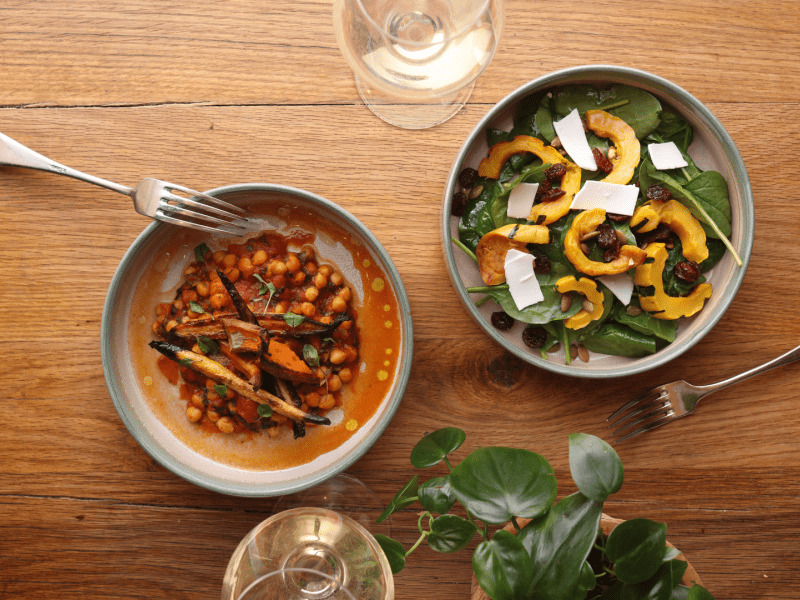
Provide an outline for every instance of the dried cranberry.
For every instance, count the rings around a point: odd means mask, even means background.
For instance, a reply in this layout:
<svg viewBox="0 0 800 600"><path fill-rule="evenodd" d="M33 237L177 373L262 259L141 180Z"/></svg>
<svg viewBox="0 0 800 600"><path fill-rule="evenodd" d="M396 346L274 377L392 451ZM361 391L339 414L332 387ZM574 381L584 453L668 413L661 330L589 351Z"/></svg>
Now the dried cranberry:
<svg viewBox="0 0 800 600"><path fill-rule="evenodd" d="M531 348L541 348L545 343L547 339L547 333L542 327L534 326L528 326L523 331L522 336L522 340L525 345Z"/></svg>
<svg viewBox="0 0 800 600"><path fill-rule="evenodd" d="M451 208L451 212L453 216L459 217L463 215L467 202L467 197L465 193L461 192L456 192L453 197Z"/></svg>
<svg viewBox="0 0 800 600"><path fill-rule="evenodd" d="M672 197L670 192L665 188L657 184L653 184L647 188L646 192L646 196L648 200L665 202L670 200Z"/></svg>
<svg viewBox="0 0 800 600"><path fill-rule="evenodd" d="M594 157L598 167L605 173L609 173L613 170L613 166L607 157L599 148L595 147L592 151Z"/></svg>
<svg viewBox="0 0 800 600"><path fill-rule="evenodd" d="M555 181L559 181L563 178L566 173L566 168L564 164L560 163L556 163L550 167L545 170L545 177L549 180Z"/></svg>
<svg viewBox="0 0 800 600"><path fill-rule="evenodd" d="M614 229L609 225L604 223L598 226L597 230L599 234L596 239L596 242L599 247L605 250L613 248L619 245L619 240Z"/></svg>
<svg viewBox="0 0 800 600"><path fill-rule="evenodd" d="M677 278L689 283L693 283L701 277L701 270L698 264L694 261L686 261L677 263L674 269L674 273Z"/></svg>
<svg viewBox="0 0 800 600"><path fill-rule="evenodd" d="M502 311L492 312L491 318L491 322L494 327L499 330L504 331L511 329L515 322L513 318L506 313Z"/></svg>
<svg viewBox="0 0 800 600"><path fill-rule="evenodd" d="M461 186L468 189L473 187L478 178L478 172L476 169L469 167L463 169L460 173L458 177L458 181Z"/></svg>

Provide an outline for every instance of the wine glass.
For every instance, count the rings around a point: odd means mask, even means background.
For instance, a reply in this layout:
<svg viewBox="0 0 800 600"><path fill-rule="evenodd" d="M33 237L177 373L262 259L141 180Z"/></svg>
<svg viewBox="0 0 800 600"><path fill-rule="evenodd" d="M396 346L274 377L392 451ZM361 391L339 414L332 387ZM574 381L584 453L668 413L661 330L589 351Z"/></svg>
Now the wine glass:
<svg viewBox="0 0 800 600"><path fill-rule="evenodd" d="M229 562L222 584L222 600L392 600L394 596L393 578L389 564L378 543L366 527L375 530L375 521L383 509L380 500L371 489L354 477L341 474L313 488L278 499L274 506L275 514L252 529L239 544ZM391 528L382 524L379 532L391 535Z"/></svg>
<svg viewBox="0 0 800 600"><path fill-rule="evenodd" d="M358 89L367 106L378 116L396 126L412 129L427 128L445 121L461 110L471 93L476 79L488 65L496 49L503 23L504 0L333 0L334 28L341 51L354 72Z"/></svg>

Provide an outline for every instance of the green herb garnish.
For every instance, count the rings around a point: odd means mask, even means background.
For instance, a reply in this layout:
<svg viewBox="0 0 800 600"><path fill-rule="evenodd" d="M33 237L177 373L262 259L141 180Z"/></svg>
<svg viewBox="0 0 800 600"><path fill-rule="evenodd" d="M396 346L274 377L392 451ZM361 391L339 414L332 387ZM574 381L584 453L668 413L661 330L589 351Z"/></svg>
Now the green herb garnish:
<svg viewBox="0 0 800 600"><path fill-rule="evenodd" d="M270 417L273 413L273 409L269 405L265 404L259 404L257 408L257 412L260 417L266 418Z"/></svg>
<svg viewBox="0 0 800 600"><path fill-rule="evenodd" d="M305 320L304 316L296 314L290 311L289 311L284 314L284 320L289 326L293 328L298 326Z"/></svg>
<svg viewBox="0 0 800 600"><path fill-rule="evenodd" d="M310 344L306 344L303 348L303 355L305 362L311 366L319 367L319 356L317 351L315 347Z"/></svg>
<svg viewBox="0 0 800 600"><path fill-rule="evenodd" d="M216 341L205 336L198 336L196 340L199 347L203 352L207 354L219 352L219 346Z"/></svg>
<svg viewBox="0 0 800 600"><path fill-rule="evenodd" d="M228 391L228 389L226 385L222 384L215 384L213 387L214 391L216 391L221 397L225 397Z"/></svg>
<svg viewBox="0 0 800 600"><path fill-rule="evenodd" d="M194 252L197 262L205 262L205 255L210 252L210 249L206 243L202 243L194 248Z"/></svg>
<svg viewBox="0 0 800 600"><path fill-rule="evenodd" d="M191 367L194 361L192 359L188 358L183 358L185 359L180 359L178 360L178 364L185 367Z"/></svg>
<svg viewBox="0 0 800 600"><path fill-rule="evenodd" d="M199 302L194 301L190 301L189 306L191 311L197 313L202 314L206 312L203 306L198 303Z"/></svg>

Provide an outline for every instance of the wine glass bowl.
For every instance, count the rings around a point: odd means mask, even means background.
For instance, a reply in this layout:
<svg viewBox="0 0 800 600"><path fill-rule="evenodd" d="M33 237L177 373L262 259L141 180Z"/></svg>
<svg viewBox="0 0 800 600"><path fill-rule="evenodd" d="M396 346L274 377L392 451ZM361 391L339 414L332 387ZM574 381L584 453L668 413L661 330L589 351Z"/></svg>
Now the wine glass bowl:
<svg viewBox="0 0 800 600"><path fill-rule="evenodd" d="M349 517L324 508L303 507L280 512L262 522L247 534L232 555L223 580L221 600L238 600L242 598L257 598L250 591L260 586L261 579L268 578L272 581L269 598L291 598L311 600L347 600L355 597L361 600L392 600L394 596L393 578L389 564L378 543L366 529Z"/></svg>
<svg viewBox="0 0 800 600"><path fill-rule="evenodd" d="M475 81L488 65L496 49L503 23L503 0L334 0L333 13L334 28L341 51L354 72L358 89L368 107L387 122L401 127L413 129L429 127L445 121L456 113L468 99Z"/></svg>

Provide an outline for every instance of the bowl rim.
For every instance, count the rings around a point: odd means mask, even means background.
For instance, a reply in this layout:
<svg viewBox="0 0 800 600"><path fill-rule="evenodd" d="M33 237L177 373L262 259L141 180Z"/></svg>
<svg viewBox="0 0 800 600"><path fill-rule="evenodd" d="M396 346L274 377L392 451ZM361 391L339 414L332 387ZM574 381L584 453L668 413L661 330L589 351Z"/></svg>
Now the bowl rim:
<svg viewBox="0 0 800 600"><path fill-rule="evenodd" d="M121 292L121 280L132 259L146 242L160 230L173 226L157 221L150 223L137 237L123 256L112 278L103 307L100 332L101 358L106 385L114 405L127 430L146 453L163 467L185 480L207 489L229 495L247 497L269 497L295 493L314 486L342 472L365 454L383 433L393 418L404 395L410 375L413 350L413 327L408 297L396 266L383 246L369 229L347 210L319 195L291 186L263 183L244 183L223 186L204 192L209 195L226 194L241 192L263 192L289 194L316 203L333 212L363 237L385 265L385 271L396 291L398 306L404 329L401 364L388 404L375 426L354 449L341 459L310 475L305 475L284 486L242 483L212 477L183 464L164 451L159 443L141 430L131 414L112 366L113 320L114 307Z"/></svg>
<svg viewBox="0 0 800 600"><path fill-rule="evenodd" d="M734 298L744 278L751 254L755 228L754 202L749 177L741 155L727 130L706 106L686 90L664 78L639 69L609 64L597 64L571 67L545 74L518 87L495 104L477 123L465 140L452 164L443 195L441 226L441 239L450 280L462 303L479 326L495 341L508 351L531 365L568 376L586 378L605 378L629 376L658 368L688 350L703 338L724 315ZM657 94L676 98L690 107L719 140L741 190L742 198L742 210L741 219L743 224L741 246L738 250L743 264L736 269L731 280L723 291L719 310L697 331L679 346L672 344L650 356L647 364L635 364L592 370L585 370L544 360L512 344L486 324L486 320L474 305L461 280L456 266L451 235L451 214L452 197L460 167L478 137L496 117L515 102L535 92L566 83L577 77L588 79L601 79L605 82L625 84L656 89Z"/></svg>

